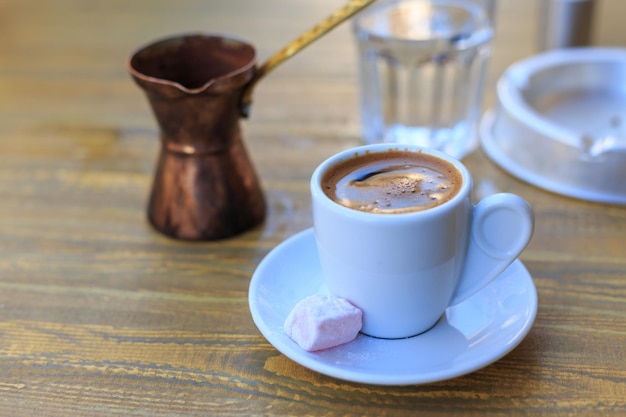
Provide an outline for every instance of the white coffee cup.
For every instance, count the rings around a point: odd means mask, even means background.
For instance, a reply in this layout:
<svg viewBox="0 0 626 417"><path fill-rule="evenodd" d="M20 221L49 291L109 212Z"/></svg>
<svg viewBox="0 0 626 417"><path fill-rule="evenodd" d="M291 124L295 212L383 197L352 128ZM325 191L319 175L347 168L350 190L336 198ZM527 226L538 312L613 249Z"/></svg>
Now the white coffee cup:
<svg viewBox="0 0 626 417"><path fill-rule="evenodd" d="M484 287L501 273L520 255L532 236L534 217L530 206L519 196L507 193L496 194L485 198L475 206L470 201L472 182L470 173L461 162L441 152L426 148L394 144L375 144L347 150L332 156L318 166L311 178L311 188L314 228L324 280L330 292L351 302L363 311L363 334L381 338L405 338L425 332L435 325L447 307L460 303ZM325 194L321 185L322 176L340 162L365 154L383 153L394 149L425 153L447 161L461 173L462 183L457 194L439 206L422 211L394 214L384 214L361 211L341 205Z"/></svg>

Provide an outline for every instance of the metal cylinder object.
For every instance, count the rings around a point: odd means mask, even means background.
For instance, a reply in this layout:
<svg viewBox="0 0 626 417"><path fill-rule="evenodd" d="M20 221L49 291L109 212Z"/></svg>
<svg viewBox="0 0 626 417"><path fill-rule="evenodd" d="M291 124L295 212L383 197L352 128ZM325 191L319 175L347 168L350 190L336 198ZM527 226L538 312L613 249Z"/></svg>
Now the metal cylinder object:
<svg viewBox="0 0 626 417"><path fill-rule="evenodd" d="M538 46L540 51L560 48L586 46L591 43L591 39L593 23L594 0L541 0L541 5L539 9L540 19Z"/></svg>

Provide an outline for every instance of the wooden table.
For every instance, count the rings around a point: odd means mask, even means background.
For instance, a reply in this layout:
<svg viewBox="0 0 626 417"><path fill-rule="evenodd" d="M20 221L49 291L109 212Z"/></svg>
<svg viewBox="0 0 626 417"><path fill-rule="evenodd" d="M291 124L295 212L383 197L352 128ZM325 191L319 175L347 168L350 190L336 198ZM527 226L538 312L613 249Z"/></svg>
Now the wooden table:
<svg viewBox="0 0 626 417"><path fill-rule="evenodd" d="M348 24L343 26L279 68L258 86L251 119L243 123L246 139L268 199L269 216L262 226L229 240L207 243L177 242L154 231L145 220L145 207L158 149L157 128L142 92L133 83L125 70L126 55L140 44L173 33L206 30L235 33L256 42L261 60L342 4L342 0L296 2L281 0L80 1L6 0L0 3L0 416L346 415L577 415L626 415L626 208L580 201L542 191L504 173L478 151L464 160L476 178L476 195L502 190L520 194L533 205L537 215L535 236L522 257L538 288L539 306L536 323L524 341L506 357L470 375L422 386L384 387L350 383L317 374L284 357L262 337L252 321L247 302L248 285L255 267L276 244L312 224L307 180L318 162L335 152L360 144L356 103L355 56ZM493 103L494 82L509 64L535 52L537 1L517 2L501 0L486 105ZM625 2L607 1L599 3L594 42L607 45L626 45Z"/></svg>

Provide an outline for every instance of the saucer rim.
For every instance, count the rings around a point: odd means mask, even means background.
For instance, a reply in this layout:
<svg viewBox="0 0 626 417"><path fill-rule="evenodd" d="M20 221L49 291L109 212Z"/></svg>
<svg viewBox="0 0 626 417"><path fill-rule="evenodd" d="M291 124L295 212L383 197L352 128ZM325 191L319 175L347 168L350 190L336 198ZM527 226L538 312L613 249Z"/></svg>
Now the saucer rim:
<svg viewBox="0 0 626 417"><path fill-rule="evenodd" d="M276 332L264 321L260 306L256 303L260 290L259 286L264 272L282 252L285 247L299 243L308 239L314 239L314 233L312 228L308 228L293 235L283 241L276 246L264 257L255 270L251 279L248 294L249 308L255 325L268 342L277 350L291 360L308 369L340 380L359 383L390 386L419 385L443 381L462 376L483 368L497 361L515 349L526 336L532 327L536 318L538 307L538 298L536 288L531 276L521 261L517 259L507 270L514 268L519 270L516 274L523 274L527 282L525 286L529 292L526 308L527 314L519 329L512 338L497 349L491 349L491 354L482 356L465 362L465 366L460 366L422 373L417 372L404 375L382 374L373 374L350 370L321 362L315 357L321 352L308 352L302 349L289 339L292 345L287 345L283 339L275 338ZM380 339L380 343L387 343L391 344L395 341ZM459 306L473 298L469 297L466 301L459 304ZM369 337L359 333L359 337Z"/></svg>

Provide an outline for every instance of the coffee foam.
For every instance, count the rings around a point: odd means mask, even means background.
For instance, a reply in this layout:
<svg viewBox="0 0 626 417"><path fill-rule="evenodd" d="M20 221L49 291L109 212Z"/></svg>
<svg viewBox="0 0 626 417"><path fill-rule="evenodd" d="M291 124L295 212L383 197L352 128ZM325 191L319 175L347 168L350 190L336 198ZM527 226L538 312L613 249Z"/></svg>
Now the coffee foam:
<svg viewBox="0 0 626 417"><path fill-rule="evenodd" d="M424 210L435 207L451 199L459 190L462 182L461 175L451 163L427 154L405 151L389 151L382 153L374 153L362 155L340 163L329 169L322 179L322 185L328 197L340 204L353 209L366 212L395 214Z"/></svg>

